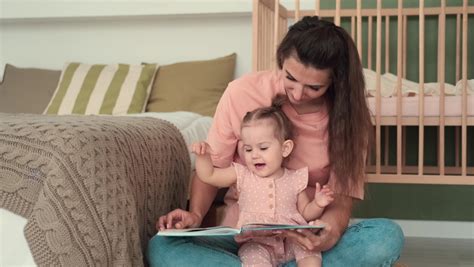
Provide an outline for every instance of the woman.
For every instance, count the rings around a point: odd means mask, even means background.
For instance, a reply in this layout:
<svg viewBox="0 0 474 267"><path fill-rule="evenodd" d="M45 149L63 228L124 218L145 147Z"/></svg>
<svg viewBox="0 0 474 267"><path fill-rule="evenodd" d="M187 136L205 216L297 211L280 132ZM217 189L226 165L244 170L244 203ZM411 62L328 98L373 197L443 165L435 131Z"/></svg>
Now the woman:
<svg viewBox="0 0 474 267"><path fill-rule="evenodd" d="M336 193L334 200L325 210L319 222L326 225L325 229L317 234L307 231L289 231L282 234L307 250L322 251L323 266L390 266L399 258L404 239L400 227L393 222L385 219L364 220L347 228L355 201L363 198L365 171L365 161L372 127L365 97L365 87L362 68L356 48L350 36L340 27L316 17L305 17L291 27L279 46L277 53L278 70L258 72L244 76L230 83L219 103L207 140L213 149L213 164L218 167L228 167L232 161L243 163L237 152L241 120L247 111L270 105L273 97L278 94L286 94L290 103L282 108L295 126L295 148L286 166L291 169L309 166L308 196L314 196L314 190L311 186L318 182L323 185L327 184ZM211 242L199 239L169 239L156 237L149 243L148 256L151 265L174 266L241 266L236 253L238 246L233 240L218 240ZM198 180L193 178L190 211L175 210L160 218L156 227L182 228L199 226L218 190ZM222 225L235 226L238 212L236 188L231 187L226 196L227 209ZM289 262L286 266L292 266L295 262Z"/></svg>

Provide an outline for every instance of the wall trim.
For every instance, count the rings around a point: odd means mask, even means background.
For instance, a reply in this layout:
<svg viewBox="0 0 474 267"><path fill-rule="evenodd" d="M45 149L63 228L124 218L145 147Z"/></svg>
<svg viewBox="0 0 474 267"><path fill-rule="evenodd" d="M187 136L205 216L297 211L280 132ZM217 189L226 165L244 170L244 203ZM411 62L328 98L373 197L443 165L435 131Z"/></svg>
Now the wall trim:
<svg viewBox="0 0 474 267"><path fill-rule="evenodd" d="M238 16L244 14L251 14L252 10L252 1L248 0L228 0L224 1L210 0L197 1L181 0L139 0L135 1L113 0L98 1L84 0L74 0L70 1L58 0L41 1L29 0L24 1L12 0L2 0L1 4L0 21L37 20L94 18L152 16L223 16Z"/></svg>
<svg viewBox="0 0 474 267"><path fill-rule="evenodd" d="M393 220L400 225L403 230L405 237L422 237L439 238L462 239L474 239L474 222L446 221L433 221L411 220ZM351 224L362 220L364 219L356 218L351 220Z"/></svg>

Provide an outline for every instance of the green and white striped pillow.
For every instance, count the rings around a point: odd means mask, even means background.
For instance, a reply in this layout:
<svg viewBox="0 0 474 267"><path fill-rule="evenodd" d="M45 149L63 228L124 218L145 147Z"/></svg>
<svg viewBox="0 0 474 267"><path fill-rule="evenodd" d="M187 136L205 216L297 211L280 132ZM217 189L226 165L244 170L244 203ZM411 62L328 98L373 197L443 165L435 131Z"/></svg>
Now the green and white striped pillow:
<svg viewBox="0 0 474 267"><path fill-rule="evenodd" d="M151 89L152 82L158 66L154 64L133 65L123 64L101 65L92 65L77 63L69 63L64 66L58 86L51 100L44 113L49 114L67 115L68 114L104 114L121 115L129 113L139 113L144 111Z"/></svg>

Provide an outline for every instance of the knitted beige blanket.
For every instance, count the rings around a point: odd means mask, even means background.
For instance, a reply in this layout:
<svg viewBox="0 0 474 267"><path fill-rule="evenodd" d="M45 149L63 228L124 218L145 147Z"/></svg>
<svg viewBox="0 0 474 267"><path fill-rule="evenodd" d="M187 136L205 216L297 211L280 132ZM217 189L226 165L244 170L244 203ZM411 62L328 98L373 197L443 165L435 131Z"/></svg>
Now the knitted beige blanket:
<svg viewBox="0 0 474 267"><path fill-rule="evenodd" d="M0 114L0 206L26 218L27 222L24 232L35 262L39 265L59 266L144 266L144 250L148 240L155 232L155 222L159 216L174 208L184 208L190 171L190 161L185 143L178 129L169 123L158 119L137 117L17 115Z"/></svg>

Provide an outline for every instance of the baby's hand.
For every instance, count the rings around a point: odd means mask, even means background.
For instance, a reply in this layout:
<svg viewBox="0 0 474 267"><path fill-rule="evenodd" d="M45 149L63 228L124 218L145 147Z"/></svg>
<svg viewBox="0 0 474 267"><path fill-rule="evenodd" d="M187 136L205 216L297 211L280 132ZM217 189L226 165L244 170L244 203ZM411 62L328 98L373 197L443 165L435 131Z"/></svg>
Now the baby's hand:
<svg viewBox="0 0 474 267"><path fill-rule="evenodd" d="M191 145L191 152L197 155L203 155L207 154L211 152L211 149L209 144L203 141L199 142L198 142Z"/></svg>
<svg viewBox="0 0 474 267"><path fill-rule="evenodd" d="M334 192L330 189L328 185L324 185L321 189L320 183L316 183L316 187L314 200L316 204L317 205L322 208L323 208L330 204L334 199Z"/></svg>

